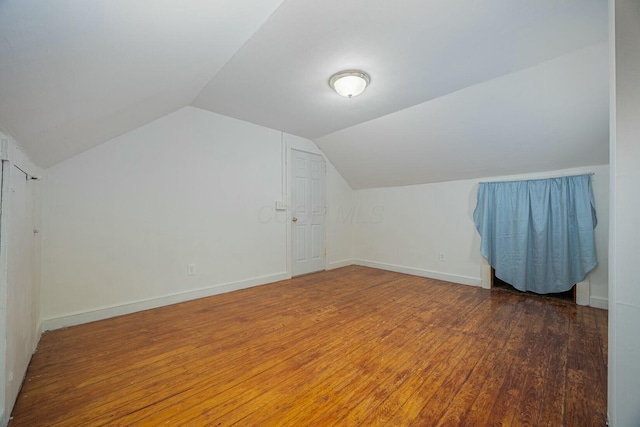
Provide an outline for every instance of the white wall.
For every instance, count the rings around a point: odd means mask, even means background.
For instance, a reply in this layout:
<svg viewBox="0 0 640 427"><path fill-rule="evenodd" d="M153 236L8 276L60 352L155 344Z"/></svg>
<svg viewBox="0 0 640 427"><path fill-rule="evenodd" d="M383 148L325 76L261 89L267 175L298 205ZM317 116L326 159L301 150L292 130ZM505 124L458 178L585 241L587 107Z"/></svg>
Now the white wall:
<svg viewBox="0 0 640 427"><path fill-rule="evenodd" d="M327 269L337 268L353 264L353 224L352 217L354 210L354 203L355 193L346 181L334 167L332 164L327 162L327 235Z"/></svg>
<svg viewBox="0 0 640 427"><path fill-rule="evenodd" d="M278 280L289 277L287 244L289 224L284 211L275 211L275 201L287 199L284 164L286 147L302 145L318 150L312 142L283 135L296 143L287 143L280 132L191 107L185 108L52 167L46 171L44 197L42 316L48 329L64 326ZM330 167L327 186L329 203L342 203L352 190L342 186ZM328 253L340 260L344 256L345 238L337 239L332 224L327 224L330 231ZM187 276L188 263L196 264L196 276Z"/></svg>
<svg viewBox="0 0 640 427"><path fill-rule="evenodd" d="M611 59L612 82L611 95L611 182L611 208L609 346L609 415L612 426L640 426L640 343L638 331L640 324L640 264L638 257L640 250L640 234L638 224L638 212L640 208L640 123L638 119L640 110L640 51L637 46L640 39L640 3L636 0L610 1L611 44L613 55Z"/></svg>
<svg viewBox="0 0 640 427"><path fill-rule="evenodd" d="M33 233L34 228L40 228L40 181L28 179L26 174L39 175L42 171L33 164L12 138L0 133L0 143L2 150L2 213L0 231L0 409L0 425L5 425L16 399L29 363L41 335L39 316L40 306L40 235Z"/></svg>
<svg viewBox="0 0 640 427"><path fill-rule="evenodd" d="M354 230L354 256L358 264L398 271L472 285L481 285L483 258L480 253L480 239L473 221L473 211L476 205L477 186L480 181L512 179L526 179L594 172L592 179L597 213L599 222L595 230L596 246L599 265L590 273L592 304L606 307L608 264L608 203L609 169L607 165L594 166L534 174L456 181L410 186L356 190L357 213ZM445 254L445 262L439 260L440 252Z"/></svg>

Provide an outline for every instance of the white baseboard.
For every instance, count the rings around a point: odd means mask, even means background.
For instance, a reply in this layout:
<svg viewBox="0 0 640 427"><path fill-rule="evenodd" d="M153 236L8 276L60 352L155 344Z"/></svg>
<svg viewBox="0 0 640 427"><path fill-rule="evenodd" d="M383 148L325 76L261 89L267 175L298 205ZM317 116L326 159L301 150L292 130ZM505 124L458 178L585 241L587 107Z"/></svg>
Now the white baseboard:
<svg viewBox="0 0 640 427"><path fill-rule="evenodd" d="M145 310L192 300L275 282L288 279L291 277L286 273L280 273L275 275L263 276L231 283L213 285L206 288L184 292L117 305L105 307L93 310L55 317L42 320L41 331L53 330L132 313Z"/></svg>
<svg viewBox="0 0 640 427"><path fill-rule="evenodd" d="M352 262L357 265L381 269L401 273L440 280L461 284L473 286L482 286L482 278L477 278L427 270L410 267L364 260L356 259Z"/></svg>
<svg viewBox="0 0 640 427"><path fill-rule="evenodd" d="M337 261L328 263L327 268L327 270L331 270L348 266L355 264L353 259L347 259L345 260Z"/></svg>
<svg viewBox="0 0 640 427"><path fill-rule="evenodd" d="M608 310L608 299L606 298L591 296L590 299L590 306L596 308Z"/></svg>

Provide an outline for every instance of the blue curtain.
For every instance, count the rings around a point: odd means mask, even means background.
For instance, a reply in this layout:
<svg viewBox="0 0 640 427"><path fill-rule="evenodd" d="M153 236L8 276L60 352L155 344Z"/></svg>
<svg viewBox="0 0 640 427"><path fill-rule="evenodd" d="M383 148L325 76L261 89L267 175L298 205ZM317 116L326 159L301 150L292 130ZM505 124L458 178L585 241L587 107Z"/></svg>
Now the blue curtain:
<svg viewBox="0 0 640 427"><path fill-rule="evenodd" d="M590 174L548 179L502 182L480 183L478 191L477 204L474 214L475 225L481 237L481 252L495 270L495 276L522 291L530 291L542 294L567 291L584 279L587 273L597 265L594 240L594 228L597 223Z"/></svg>

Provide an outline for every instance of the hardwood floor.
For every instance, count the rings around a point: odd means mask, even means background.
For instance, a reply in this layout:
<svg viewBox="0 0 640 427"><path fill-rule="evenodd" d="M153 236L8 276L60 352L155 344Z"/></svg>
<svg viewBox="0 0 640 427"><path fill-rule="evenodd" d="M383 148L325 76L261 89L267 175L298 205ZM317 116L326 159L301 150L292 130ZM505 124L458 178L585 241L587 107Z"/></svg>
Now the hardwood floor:
<svg viewBox="0 0 640 427"><path fill-rule="evenodd" d="M569 426L606 425L607 311L546 299L449 283L354 266L46 333L33 358L9 426L252 425L402 425L528 425Z"/></svg>

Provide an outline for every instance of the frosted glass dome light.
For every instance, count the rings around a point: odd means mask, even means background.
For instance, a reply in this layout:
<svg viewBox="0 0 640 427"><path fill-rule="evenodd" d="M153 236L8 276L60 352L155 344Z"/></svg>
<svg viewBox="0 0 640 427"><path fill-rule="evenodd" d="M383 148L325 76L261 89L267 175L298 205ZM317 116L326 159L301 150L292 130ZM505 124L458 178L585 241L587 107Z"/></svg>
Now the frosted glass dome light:
<svg viewBox="0 0 640 427"><path fill-rule="evenodd" d="M329 84L339 95L350 98L360 95L370 83L370 76L364 72L356 70L350 70L348 71L343 71L335 74L329 79Z"/></svg>

